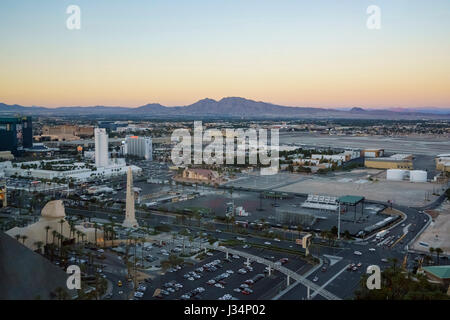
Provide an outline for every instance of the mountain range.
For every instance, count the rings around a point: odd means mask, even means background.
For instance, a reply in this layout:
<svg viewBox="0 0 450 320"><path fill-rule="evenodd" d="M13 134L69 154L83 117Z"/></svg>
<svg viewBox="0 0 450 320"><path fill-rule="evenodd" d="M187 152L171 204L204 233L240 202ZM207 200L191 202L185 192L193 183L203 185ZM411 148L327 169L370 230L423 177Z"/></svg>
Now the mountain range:
<svg viewBox="0 0 450 320"><path fill-rule="evenodd" d="M89 106L82 107L78 106L50 108L39 106L31 106L11 105L0 103L0 114L14 114L48 116L133 116L149 118L162 118L167 117L176 118L195 117L200 118L204 117L233 118L247 119L258 118L315 119L330 119L335 118L358 119L393 119L397 120L432 119L450 119L450 109L429 108L415 109L366 109L359 107L348 109L316 108L308 107L290 107L236 97L228 97L218 101L206 98L186 106L167 107L156 103L147 104L139 107Z"/></svg>

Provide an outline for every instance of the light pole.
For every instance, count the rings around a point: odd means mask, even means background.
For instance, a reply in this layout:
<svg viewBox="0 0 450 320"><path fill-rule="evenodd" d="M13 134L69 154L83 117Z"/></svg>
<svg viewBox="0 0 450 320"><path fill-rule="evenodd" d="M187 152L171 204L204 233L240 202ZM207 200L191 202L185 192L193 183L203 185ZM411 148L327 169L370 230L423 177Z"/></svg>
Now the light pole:
<svg viewBox="0 0 450 320"><path fill-rule="evenodd" d="M338 202L338 233L337 237L339 241L340 239L340 219L341 211L340 202Z"/></svg>

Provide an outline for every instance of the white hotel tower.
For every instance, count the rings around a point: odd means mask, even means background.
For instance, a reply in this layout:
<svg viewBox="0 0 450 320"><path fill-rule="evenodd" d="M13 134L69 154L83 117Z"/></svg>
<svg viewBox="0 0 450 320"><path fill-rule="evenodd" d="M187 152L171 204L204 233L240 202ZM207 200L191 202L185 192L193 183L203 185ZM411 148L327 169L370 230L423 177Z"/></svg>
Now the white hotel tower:
<svg viewBox="0 0 450 320"><path fill-rule="evenodd" d="M95 134L95 163L96 167L106 167L109 165L108 140L108 136L106 132L106 129L102 128L95 128L94 132Z"/></svg>

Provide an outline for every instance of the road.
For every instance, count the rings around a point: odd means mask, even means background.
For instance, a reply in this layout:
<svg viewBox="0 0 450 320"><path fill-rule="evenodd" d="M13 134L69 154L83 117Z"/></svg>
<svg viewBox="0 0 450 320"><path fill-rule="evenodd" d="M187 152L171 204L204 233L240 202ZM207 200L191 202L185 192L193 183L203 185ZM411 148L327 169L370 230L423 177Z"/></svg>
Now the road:
<svg viewBox="0 0 450 320"><path fill-rule="evenodd" d="M382 269L387 267L388 263L382 262L381 259L396 258L401 264L407 252L406 246L423 228L428 223L429 217L421 211L425 208L416 208L394 205L393 208L405 213L405 219L390 229L387 236L395 243L391 247L381 245L372 237L360 242L350 241L342 241L339 248L332 248L316 243L316 248L312 252L319 255L326 261L325 255L337 256L341 260L329 266L325 272L319 270L309 275L308 279L312 281L315 277L319 279L315 282L319 286L324 286L330 292L343 299L351 299L354 295L354 291L358 288L361 277L369 265L379 265ZM225 231L225 225L217 223L215 227L224 231L219 232L202 229L195 226L180 226L172 225L175 217L153 214L148 218L139 213L139 223L153 225L164 223L171 224L172 231L178 231L185 228L193 230L201 230L216 238L223 239L235 239L237 235ZM284 294L280 299L297 300L306 299L307 295L306 288L299 284ZM283 248L303 250L291 241L283 241L275 242L270 239L271 244ZM92 212L78 209L67 208L68 214L79 214L93 217ZM264 244L268 239L247 236L248 243ZM349 264L361 262L362 267L355 271L348 271L344 268ZM97 211L95 217L107 219L112 213ZM413 259L419 255L410 252L408 256L408 264L411 268ZM444 199L442 198L427 207L434 207ZM314 295L313 299L324 299L319 295ZM353 253L359 251L363 254L359 257ZM375 251L368 250L373 247Z"/></svg>

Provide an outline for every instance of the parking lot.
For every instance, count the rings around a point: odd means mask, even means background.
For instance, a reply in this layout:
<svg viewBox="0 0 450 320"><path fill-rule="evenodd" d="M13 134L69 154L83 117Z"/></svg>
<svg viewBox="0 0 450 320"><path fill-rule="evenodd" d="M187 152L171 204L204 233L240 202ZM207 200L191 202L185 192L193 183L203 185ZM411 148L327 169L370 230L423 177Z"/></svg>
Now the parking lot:
<svg viewBox="0 0 450 320"><path fill-rule="evenodd" d="M227 260L224 252L210 253L207 258L193 266L183 267L152 280L144 295L143 299L202 299L206 300L229 299L269 299L286 286L286 277L278 272L274 272L269 276L265 265L250 261L250 266L246 265L246 259L230 255ZM295 256L247 247L245 251L273 261L279 261L286 267L301 273L306 272L310 266L304 261ZM155 289L162 289L159 297L153 297ZM285 258L283 262L279 260Z"/></svg>

